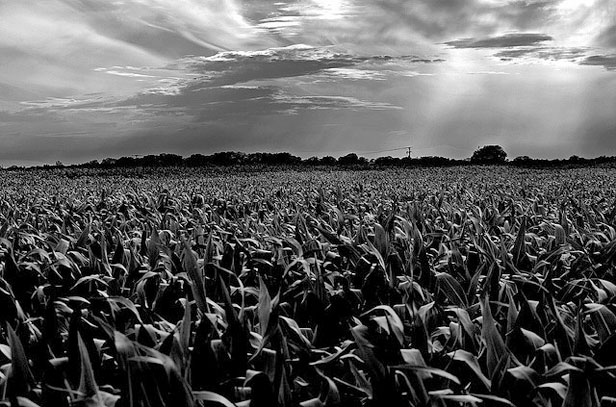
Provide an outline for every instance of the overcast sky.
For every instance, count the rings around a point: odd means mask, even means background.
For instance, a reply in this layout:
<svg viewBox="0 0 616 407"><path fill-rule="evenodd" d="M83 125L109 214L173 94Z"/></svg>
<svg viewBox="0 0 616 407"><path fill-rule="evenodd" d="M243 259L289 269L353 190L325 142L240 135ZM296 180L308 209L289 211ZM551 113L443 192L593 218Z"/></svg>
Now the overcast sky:
<svg viewBox="0 0 616 407"><path fill-rule="evenodd" d="M512 158L519 155L546 157L616 155L616 0L305 0L0 0L0 164L36 164L60 161L71 163L124 155L169 152L185 155L229 150L252 151L288 151L304 157L378 151L413 145L414 156L439 155L458 158L469 157L480 144L501 144ZM388 153L399 157L403 151Z"/></svg>

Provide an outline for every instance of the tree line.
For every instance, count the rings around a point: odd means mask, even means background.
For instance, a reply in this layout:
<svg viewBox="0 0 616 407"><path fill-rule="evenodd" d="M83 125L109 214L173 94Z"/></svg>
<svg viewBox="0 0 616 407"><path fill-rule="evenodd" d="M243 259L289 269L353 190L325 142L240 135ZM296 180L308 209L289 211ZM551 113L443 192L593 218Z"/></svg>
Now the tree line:
<svg viewBox="0 0 616 407"><path fill-rule="evenodd" d="M383 156L371 159L352 153L336 158L332 156L302 158L287 152L270 153L266 152L247 153L232 151L219 152L208 155L198 154L193 154L187 157L169 153L163 153L156 155L132 156L94 160L81 164L65 165L58 161L53 165L43 165L42 168L105 168L170 167L195 167L254 166L294 166L317 167L343 167L366 168L421 166L439 166L474 165L480 164L493 165L505 164L522 167L556 167L570 165L577 166L616 163L616 157L601 156L597 158L587 159L575 155L565 159L539 159L526 156L519 156L508 162L507 154L500 145L487 145L476 149L469 159L453 159L439 156L407 157L402 158L387 156ZM24 168L17 166L13 166L8 169Z"/></svg>

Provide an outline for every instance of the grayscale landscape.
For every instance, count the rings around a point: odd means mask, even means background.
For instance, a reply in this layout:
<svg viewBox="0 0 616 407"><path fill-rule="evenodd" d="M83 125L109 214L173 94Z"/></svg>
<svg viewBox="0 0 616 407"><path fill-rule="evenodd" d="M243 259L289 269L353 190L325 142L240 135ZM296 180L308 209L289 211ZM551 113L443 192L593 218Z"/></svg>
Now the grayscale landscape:
<svg viewBox="0 0 616 407"><path fill-rule="evenodd" d="M0 406L15 407L234 407L435 407L464 406L603 407L616 405L616 71L616 3L611 0L116 0L0 0Z"/></svg>

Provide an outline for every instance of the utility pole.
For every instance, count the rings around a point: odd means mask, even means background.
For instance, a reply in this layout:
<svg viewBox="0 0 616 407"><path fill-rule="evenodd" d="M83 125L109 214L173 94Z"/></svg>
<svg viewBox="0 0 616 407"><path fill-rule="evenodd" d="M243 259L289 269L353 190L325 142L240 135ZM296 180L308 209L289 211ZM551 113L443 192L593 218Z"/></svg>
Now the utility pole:
<svg viewBox="0 0 616 407"><path fill-rule="evenodd" d="M408 147L407 145L407 155L409 160L411 159L411 155L412 147L410 144ZM409 141L412 142L413 135L409 131Z"/></svg>

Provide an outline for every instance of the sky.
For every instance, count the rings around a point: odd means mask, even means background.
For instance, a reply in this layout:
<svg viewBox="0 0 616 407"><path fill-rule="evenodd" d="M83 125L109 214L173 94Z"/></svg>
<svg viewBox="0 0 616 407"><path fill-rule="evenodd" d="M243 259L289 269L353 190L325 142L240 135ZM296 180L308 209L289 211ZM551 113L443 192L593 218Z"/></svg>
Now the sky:
<svg viewBox="0 0 616 407"><path fill-rule="evenodd" d="M545 158L616 155L616 1L610 0L23 0L0 0L0 164L78 163L100 158L168 152L184 155L222 151L287 151L303 157L359 153L371 158L381 155L404 156L405 150L377 152L411 146L413 156L439 155L454 158L468 158L479 145L500 144L512 158L522 155Z"/></svg>

